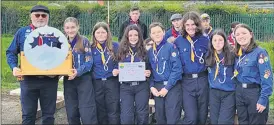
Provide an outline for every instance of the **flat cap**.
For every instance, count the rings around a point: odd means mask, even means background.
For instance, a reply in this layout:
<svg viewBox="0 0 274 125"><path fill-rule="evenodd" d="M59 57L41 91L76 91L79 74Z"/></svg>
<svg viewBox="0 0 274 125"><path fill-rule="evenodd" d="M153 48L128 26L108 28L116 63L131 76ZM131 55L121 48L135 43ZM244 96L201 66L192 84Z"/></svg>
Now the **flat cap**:
<svg viewBox="0 0 274 125"><path fill-rule="evenodd" d="M177 13L178 14L173 14L170 19L170 21L172 21L176 19L182 19L182 15Z"/></svg>
<svg viewBox="0 0 274 125"><path fill-rule="evenodd" d="M200 16L202 20L209 19L210 19L210 16L206 13L204 13Z"/></svg>
<svg viewBox="0 0 274 125"><path fill-rule="evenodd" d="M37 5L33 7L30 11L30 13L35 12L44 12L49 14L50 13L49 9L45 6L41 5Z"/></svg>

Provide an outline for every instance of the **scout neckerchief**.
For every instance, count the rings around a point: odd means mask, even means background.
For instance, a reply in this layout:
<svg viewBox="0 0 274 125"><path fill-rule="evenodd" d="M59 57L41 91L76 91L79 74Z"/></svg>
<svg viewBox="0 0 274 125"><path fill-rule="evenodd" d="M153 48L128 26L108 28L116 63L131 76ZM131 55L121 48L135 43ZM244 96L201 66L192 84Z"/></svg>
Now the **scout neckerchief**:
<svg viewBox="0 0 274 125"><path fill-rule="evenodd" d="M97 42L96 47L98 48L101 55L101 59L104 66L106 62L106 61L104 53L105 49L103 49L103 48L99 42Z"/></svg>
<svg viewBox="0 0 274 125"><path fill-rule="evenodd" d="M39 46L43 45L43 41L42 36L38 36L38 46ZM36 27L32 24L30 24L30 26L32 31L36 29Z"/></svg>
<svg viewBox="0 0 274 125"><path fill-rule="evenodd" d="M72 51L73 51L77 41L77 36L75 36L75 38L70 42L69 43L72 49ZM75 64L75 62L74 58L72 58L73 60L73 64ZM68 40L70 39L68 38L67 38ZM73 53L72 56L74 56ZM74 65L73 66L75 69ZM77 51L76 49L75 51Z"/></svg>
<svg viewBox="0 0 274 125"><path fill-rule="evenodd" d="M163 46L166 42L162 41L161 42L156 48L156 42L154 42L153 47L153 54L155 59L156 67L156 71L158 74L158 57L157 57L159 53Z"/></svg>
<svg viewBox="0 0 274 125"><path fill-rule="evenodd" d="M191 46L191 61L194 62L194 55L195 57L194 52L194 43L190 36L188 34L187 37L186 37L189 42L190 42Z"/></svg>
<svg viewBox="0 0 274 125"><path fill-rule="evenodd" d="M216 67L214 78L214 80L215 80L217 76L219 71L219 67L221 67L219 65L222 61L223 63L224 57L220 60L216 51L215 50L214 55L215 55Z"/></svg>
<svg viewBox="0 0 274 125"><path fill-rule="evenodd" d="M232 79L237 76L240 73L238 71L239 69L240 62L247 56L244 54L244 56L243 56L243 51L242 51L242 48L240 48L237 54L239 56L239 58L236 65L236 69L234 70L234 74L233 77L231 79ZM243 56L243 57L242 56Z"/></svg>
<svg viewBox="0 0 274 125"><path fill-rule="evenodd" d="M129 53L131 56L131 63L135 62L134 61L135 55L138 53L133 51L134 49L133 50L130 46L129 48Z"/></svg>
<svg viewBox="0 0 274 125"><path fill-rule="evenodd" d="M139 20L135 21L133 21L130 17L130 24L136 24L136 26L139 22Z"/></svg>
<svg viewBox="0 0 274 125"><path fill-rule="evenodd" d="M98 41L96 44L96 49L100 52L101 56L101 58L104 68L105 71L108 71L108 66L107 65L109 60L111 56L109 55L108 59L106 61L104 53L106 51L107 47L104 46L105 43L106 45L106 41L103 43L103 48L102 46Z"/></svg>
<svg viewBox="0 0 274 125"><path fill-rule="evenodd" d="M188 40L191 45L191 61L194 62L194 58L196 54L196 57L200 58L199 59L199 61L202 65L204 62L203 55L204 53L201 54L201 56L198 56L195 50L194 45L195 43L198 39L194 42L193 41L189 35L187 35L186 39Z"/></svg>
<svg viewBox="0 0 274 125"><path fill-rule="evenodd" d="M31 29L32 31L36 29L34 25L32 24L30 24Z"/></svg>
<svg viewBox="0 0 274 125"><path fill-rule="evenodd" d="M72 49L74 49L74 47L76 44L77 40L77 36L75 36L75 37L70 43Z"/></svg>
<svg viewBox="0 0 274 125"><path fill-rule="evenodd" d="M209 30L207 34L210 34L211 33L213 28L212 28L210 25Z"/></svg>
<svg viewBox="0 0 274 125"><path fill-rule="evenodd" d="M178 34L177 31L176 31L174 26L173 25L171 30L172 32L172 36L175 38L177 38Z"/></svg>

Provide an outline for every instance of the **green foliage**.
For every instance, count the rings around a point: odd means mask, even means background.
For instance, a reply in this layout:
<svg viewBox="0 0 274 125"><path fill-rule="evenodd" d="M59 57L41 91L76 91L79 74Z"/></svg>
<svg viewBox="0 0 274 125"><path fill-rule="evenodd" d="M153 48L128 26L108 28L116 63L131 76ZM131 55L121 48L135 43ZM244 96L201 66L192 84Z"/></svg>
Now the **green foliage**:
<svg viewBox="0 0 274 125"><path fill-rule="evenodd" d="M172 5L168 5L164 6L165 10L172 13L181 13L181 14L185 12L185 10L182 4L176 4Z"/></svg>
<svg viewBox="0 0 274 125"><path fill-rule="evenodd" d="M80 9L77 5L69 4L71 5L67 5L65 8L65 13L67 17L75 17L76 18L80 13Z"/></svg>
<svg viewBox="0 0 274 125"><path fill-rule="evenodd" d="M62 28L63 26L64 21L67 17L65 14L65 10L60 8L61 9L55 9L51 10L50 15L49 25L55 27L59 29L64 29Z"/></svg>
<svg viewBox="0 0 274 125"><path fill-rule="evenodd" d="M259 46L265 49L266 49L267 53L268 52L270 59L273 70L274 72L274 41L270 41L268 42L257 42Z"/></svg>
<svg viewBox="0 0 274 125"><path fill-rule="evenodd" d="M199 13L207 13L212 17L211 23L214 28L222 28L228 33L231 21L239 21L245 23L251 26L254 31L256 38L262 41L273 39L273 29L271 20L274 16L268 13L274 12L274 9L252 9L247 6L242 6L240 7L234 4L229 3L223 4L200 4L184 1L143 1L132 3L132 1L110 1L110 28L113 35L117 36L119 33L119 29L122 23L127 19L130 8L134 6L138 6L142 12L140 19L148 26L152 22L160 22L167 28L169 28L171 24L169 20L170 16L174 13L179 13L183 14L189 11L196 11ZM103 6L101 6L96 2L90 3L86 1L79 2L77 1L40 1L38 2L30 1L25 4L24 2L12 1L4 1L2 5L2 9L1 13L2 17L2 33L7 33L14 34L17 30L19 28L30 24L29 11L33 5L40 4L48 6L51 12L49 22L50 26L62 29L64 20L69 16L73 16L78 18L81 26L80 30L84 35L90 34L92 28L97 21L103 21L107 22L107 1L105 1ZM265 23L261 23L262 19Z"/></svg>
<svg viewBox="0 0 274 125"><path fill-rule="evenodd" d="M212 13L227 14L244 14L248 12L245 9L245 8L240 7L236 5L225 5L217 4L205 5L201 4L199 5L194 5L202 12Z"/></svg>
<svg viewBox="0 0 274 125"><path fill-rule="evenodd" d="M29 25L31 21L30 20L30 11L31 7L29 6L24 6L22 7L17 9L16 11L20 13L18 15L19 17L18 22L19 26L24 26Z"/></svg>
<svg viewBox="0 0 274 125"><path fill-rule="evenodd" d="M14 37L2 37L1 40L2 45L1 45L2 47L1 52L2 50L1 55L2 56L1 63L1 68L2 66L1 73L2 85L6 85L2 83L14 83L16 82L16 78L12 75L12 71L7 63L6 56L6 51L10 44L13 38Z"/></svg>

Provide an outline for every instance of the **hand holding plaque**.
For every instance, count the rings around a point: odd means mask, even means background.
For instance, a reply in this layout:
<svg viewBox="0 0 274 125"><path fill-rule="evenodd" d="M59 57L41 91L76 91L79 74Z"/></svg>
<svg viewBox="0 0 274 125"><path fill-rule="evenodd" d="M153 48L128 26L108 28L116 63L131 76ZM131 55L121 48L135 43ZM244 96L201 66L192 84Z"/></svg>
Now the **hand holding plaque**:
<svg viewBox="0 0 274 125"><path fill-rule="evenodd" d="M24 49L25 50L20 53L20 65L21 63L20 69L21 71L16 75L68 75L72 74L72 55L68 41L64 34L62 32L55 28L47 26L45 26L36 29L29 34L25 40L24 45ZM15 70L18 71L20 70Z"/></svg>

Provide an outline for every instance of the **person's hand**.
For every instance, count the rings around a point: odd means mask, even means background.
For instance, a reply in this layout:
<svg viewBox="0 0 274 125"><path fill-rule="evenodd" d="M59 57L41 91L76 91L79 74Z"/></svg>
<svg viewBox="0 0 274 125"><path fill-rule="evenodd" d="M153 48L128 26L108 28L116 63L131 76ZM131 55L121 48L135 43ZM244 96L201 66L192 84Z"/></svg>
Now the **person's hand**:
<svg viewBox="0 0 274 125"><path fill-rule="evenodd" d="M19 67L14 67L13 70L13 76L18 77L22 77L22 75L17 74L22 71L21 70L21 69L17 68Z"/></svg>
<svg viewBox="0 0 274 125"><path fill-rule="evenodd" d="M113 69L112 74L114 75L112 76L117 76L119 74L119 70L117 69Z"/></svg>
<svg viewBox="0 0 274 125"><path fill-rule="evenodd" d="M257 102L257 107L258 113L262 113L265 109L266 107L258 103Z"/></svg>
<svg viewBox="0 0 274 125"><path fill-rule="evenodd" d="M168 38L167 41L171 43L173 43L176 39L176 38L172 36Z"/></svg>
<svg viewBox="0 0 274 125"><path fill-rule="evenodd" d="M159 97L159 93L157 89L155 87L151 87L150 89L152 93L155 97Z"/></svg>
<svg viewBox="0 0 274 125"><path fill-rule="evenodd" d="M159 94L161 97L165 97L168 92L169 91L165 88L163 88L159 91Z"/></svg>
<svg viewBox="0 0 274 125"><path fill-rule="evenodd" d="M68 77L69 75L68 80L73 80L77 75L77 70L76 69L72 69L73 73L74 74L68 75Z"/></svg>
<svg viewBox="0 0 274 125"><path fill-rule="evenodd" d="M146 77L150 77L151 73L151 71L149 70L145 70L145 75Z"/></svg>

